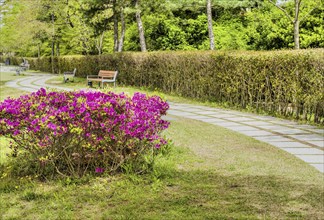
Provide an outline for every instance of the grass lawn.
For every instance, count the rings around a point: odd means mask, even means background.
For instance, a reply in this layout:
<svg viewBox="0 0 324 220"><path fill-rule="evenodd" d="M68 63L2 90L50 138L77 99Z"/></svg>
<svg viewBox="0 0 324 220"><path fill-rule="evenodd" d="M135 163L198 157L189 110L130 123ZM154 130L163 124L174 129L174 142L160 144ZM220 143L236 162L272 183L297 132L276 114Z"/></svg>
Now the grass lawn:
<svg viewBox="0 0 324 220"><path fill-rule="evenodd" d="M19 75L19 76L14 73L10 72L0 72L0 101L1 101L8 97L18 97L23 94L26 94L27 92L20 90L4 86L7 81L19 79L27 76L23 75Z"/></svg>
<svg viewBox="0 0 324 220"><path fill-rule="evenodd" d="M77 180L65 179L42 182L29 176L19 178L15 178L7 174L4 166L10 162L5 156L8 151L8 140L0 137L0 156L2 167L0 171L0 219L323 219L324 213L324 176L312 167L293 156L272 146L223 128L201 122L176 117L171 122L171 126L164 134L174 142L171 153L166 157L157 159L154 173L140 176L129 174L124 174L116 176L98 176L94 178L87 177ZM117 92L122 89L130 93L134 92L133 88L119 88ZM5 87L1 87L0 93L9 93ZM79 83L67 83L68 86L75 86Z"/></svg>

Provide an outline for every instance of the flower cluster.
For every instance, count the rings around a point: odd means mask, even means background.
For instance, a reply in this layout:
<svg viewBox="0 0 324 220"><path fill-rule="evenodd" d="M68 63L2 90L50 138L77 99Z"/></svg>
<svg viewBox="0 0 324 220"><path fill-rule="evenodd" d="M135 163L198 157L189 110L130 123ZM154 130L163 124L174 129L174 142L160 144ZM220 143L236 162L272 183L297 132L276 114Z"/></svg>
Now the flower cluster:
<svg viewBox="0 0 324 220"><path fill-rule="evenodd" d="M144 94L135 93L133 97L129 97L124 94L79 91L71 92L47 92L44 88L39 91L13 99L9 98L0 103L0 135L8 136L14 140L13 145L14 152L24 152L25 156L29 156L44 166L51 164L59 173L83 175L90 168L100 173L104 170L117 170L125 161L135 160L145 153L157 150L167 142L159 135L170 124L161 118L170 106L158 96L149 97Z"/></svg>

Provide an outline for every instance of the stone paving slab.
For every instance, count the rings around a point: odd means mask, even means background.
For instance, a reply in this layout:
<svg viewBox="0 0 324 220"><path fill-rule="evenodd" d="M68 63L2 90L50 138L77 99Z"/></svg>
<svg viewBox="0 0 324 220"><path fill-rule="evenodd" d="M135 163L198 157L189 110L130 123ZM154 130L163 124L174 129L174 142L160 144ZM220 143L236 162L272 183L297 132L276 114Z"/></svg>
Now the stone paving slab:
<svg viewBox="0 0 324 220"><path fill-rule="evenodd" d="M255 139L265 142L291 142L292 140L288 138L278 135L272 135L270 136L261 136L255 137Z"/></svg>
<svg viewBox="0 0 324 220"><path fill-rule="evenodd" d="M193 108L189 109L176 109L179 110L186 112L197 113L201 112L201 109Z"/></svg>
<svg viewBox="0 0 324 220"><path fill-rule="evenodd" d="M312 132L315 133L320 134L324 136L324 129L307 129L307 130Z"/></svg>
<svg viewBox="0 0 324 220"><path fill-rule="evenodd" d="M259 131L238 131L239 133L252 137L266 136L270 136L274 134L273 133L261 130L257 130Z"/></svg>
<svg viewBox="0 0 324 220"><path fill-rule="evenodd" d="M188 111L190 110L186 107L176 106L171 106L170 104L170 110L175 110L184 111Z"/></svg>
<svg viewBox="0 0 324 220"><path fill-rule="evenodd" d="M241 112L237 111L237 112L229 110L232 112L233 112L233 114L244 117L254 117L257 115L253 113L244 112Z"/></svg>
<svg viewBox="0 0 324 220"><path fill-rule="evenodd" d="M170 112L172 111L168 112L168 114L178 116L186 117L191 116L195 116L195 114L187 112L175 111Z"/></svg>
<svg viewBox="0 0 324 220"><path fill-rule="evenodd" d="M197 120L206 119L215 119L208 116L202 115L193 115L191 116L187 116L188 118Z"/></svg>
<svg viewBox="0 0 324 220"><path fill-rule="evenodd" d="M182 103L181 104L177 103L170 102L172 105L176 107L176 106L183 107L195 107L195 105Z"/></svg>
<svg viewBox="0 0 324 220"><path fill-rule="evenodd" d="M222 114L216 111L200 111L195 113L198 113L196 114L207 115L217 115Z"/></svg>
<svg viewBox="0 0 324 220"><path fill-rule="evenodd" d="M274 125L272 124L270 125L258 125L258 127L269 130L280 130L278 131L284 130L288 130L287 127L278 125Z"/></svg>
<svg viewBox="0 0 324 220"><path fill-rule="evenodd" d="M324 158L324 152L321 150L313 148L280 148L283 150L289 153L296 155L322 155Z"/></svg>
<svg viewBox="0 0 324 220"><path fill-rule="evenodd" d="M228 128L229 127L237 127L241 125L239 124L234 122L230 122L226 121L224 122L213 122L210 124L214 124Z"/></svg>
<svg viewBox="0 0 324 220"><path fill-rule="evenodd" d="M235 116L228 114L224 114L215 112L210 114L205 114L212 117L219 118L224 119L222 118L226 119L230 119L234 117Z"/></svg>
<svg viewBox="0 0 324 220"><path fill-rule="evenodd" d="M184 116L196 116L197 114L189 112L181 112L181 115Z"/></svg>
<svg viewBox="0 0 324 220"><path fill-rule="evenodd" d="M167 113L171 115L180 115L183 113L181 111L173 110L168 110Z"/></svg>
<svg viewBox="0 0 324 220"><path fill-rule="evenodd" d="M216 109L216 108L209 107L203 106L195 106L195 108L200 109L206 111L215 111ZM217 112L218 111L222 111L222 109L217 109Z"/></svg>
<svg viewBox="0 0 324 220"><path fill-rule="evenodd" d="M317 129L317 127L311 125L299 124L297 122L297 126L298 128L309 129Z"/></svg>
<svg viewBox="0 0 324 220"><path fill-rule="evenodd" d="M324 173L324 164L314 164L310 163L310 165L314 167L321 172Z"/></svg>
<svg viewBox="0 0 324 220"><path fill-rule="evenodd" d="M216 118L202 118L198 119L198 120L209 123L227 123L227 121L222 119Z"/></svg>
<svg viewBox="0 0 324 220"><path fill-rule="evenodd" d="M322 148L324 148L324 142L322 141L307 141L307 142Z"/></svg>
<svg viewBox="0 0 324 220"><path fill-rule="evenodd" d="M320 135L312 134L309 134L305 135L289 135L289 136L300 140L307 141L323 141L324 143L324 137Z"/></svg>
<svg viewBox="0 0 324 220"><path fill-rule="evenodd" d="M232 118L227 118L230 120L236 122L243 122L252 121L256 121L254 119L246 117L230 117Z"/></svg>
<svg viewBox="0 0 324 220"><path fill-rule="evenodd" d="M245 121L247 122L243 122L243 124L255 126L266 125L272 125L274 124L264 121Z"/></svg>
<svg viewBox="0 0 324 220"><path fill-rule="evenodd" d="M235 116L241 115L241 113L236 111L228 110L221 110L217 109L217 113L218 112L222 114L229 114Z"/></svg>
<svg viewBox="0 0 324 220"><path fill-rule="evenodd" d="M324 156L322 155L294 155L297 157L308 163L317 164L324 164Z"/></svg>
<svg viewBox="0 0 324 220"><path fill-rule="evenodd" d="M250 131L259 132L260 130L256 128L248 126L240 125L242 126L232 127L230 128L231 130L236 131Z"/></svg>
<svg viewBox="0 0 324 220"><path fill-rule="evenodd" d="M270 141L268 141L268 143L279 148L304 148L311 147L311 146L298 142L294 141L286 142Z"/></svg>
<svg viewBox="0 0 324 220"><path fill-rule="evenodd" d="M282 134L286 135L295 134L305 134L309 133L309 132L297 129L290 129L286 128L284 129L271 129L272 131Z"/></svg>
<svg viewBox="0 0 324 220"><path fill-rule="evenodd" d="M272 116L259 116L255 115L255 116L252 117L259 120L269 121L277 119Z"/></svg>
<svg viewBox="0 0 324 220"><path fill-rule="evenodd" d="M298 124L297 122L280 119L276 119L278 120L270 120L269 122L280 125L285 125L294 126L294 127L298 125Z"/></svg>

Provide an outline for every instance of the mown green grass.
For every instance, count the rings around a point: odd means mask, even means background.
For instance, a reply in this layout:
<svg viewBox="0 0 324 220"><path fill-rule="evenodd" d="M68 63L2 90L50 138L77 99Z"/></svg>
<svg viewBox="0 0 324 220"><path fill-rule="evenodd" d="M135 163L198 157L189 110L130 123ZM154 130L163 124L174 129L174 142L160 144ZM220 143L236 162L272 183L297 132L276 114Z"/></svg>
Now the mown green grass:
<svg viewBox="0 0 324 220"><path fill-rule="evenodd" d="M322 174L302 161L291 155L274 147L220 127L192 120L174 117L169 128L164 134L173 141L172 150L168 156L158 158L153 173L143 175L123 174L115 176L107 176L85 177L81 179L65 179L46 181L40 181L31 176L27 176L18 178L10 175L4 167L8 166L9 160L1 156L2 165L0 176L0 219L322 219L324 207L324 180ZM8 152L8 142L1 139L1 155ZM136 89L119 87L120 90L124 89L131 93Z"/></svg>
<svg viewBox="0 0 324 220"><path fill-rule="evenodd" d="M16 89L8 87L5 86L5 83L11 80L15 80L20 78L27 77L24 75L19 75L19 76L14 73L10 72L0 72L0 101L4 100L5 98L10 97L15 98L13 97L18 97L23 94L26 94L26 92Z"/></svg>

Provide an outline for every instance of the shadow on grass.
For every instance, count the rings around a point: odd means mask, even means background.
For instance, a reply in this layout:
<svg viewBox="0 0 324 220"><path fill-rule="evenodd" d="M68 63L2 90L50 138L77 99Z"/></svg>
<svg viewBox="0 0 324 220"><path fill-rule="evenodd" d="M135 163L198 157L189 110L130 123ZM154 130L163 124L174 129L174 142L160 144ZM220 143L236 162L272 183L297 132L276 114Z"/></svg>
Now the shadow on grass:
<svg viewBox="0 0 324 220"><path fill-rule="evenodd" d="M174 173L174 177L165 180L165 185L158 194L150 193L143 194L143 199L134 198L124 203L125 205L116 208L113 212L107 211L106 216L123 214L126 218L139 217L151 218L153 215L158 219L240 219L268 218L271 219L293 218L320 219L323 215L323 199L324 195L322 187L317 185L309 185L276 176L242 176L236 175L225 176L209 171L196 171L190 172L180 171ZM117 202L120 198L111 198Z"/></svg>
<svg viewBox="0 0 324 220"><path fill-rule="evenodd" d="M169 170L158 179L151 176L143 176L132 178L126 176L105 178L95 178L88 183L76 184L60 184L56 182L40 183L36 181L1 181L0 186L1 200L5 202L1 206L1 212L8 216L11 210L25 205L27 209L23 209L16 213L18 217L25 216L37 216L41 218L52 216L60 216L60 218L68 218L72 217L82 219L86 216L90 218L109 219L288 219L292 218L311 219L321 219L323 215L323 200L324 194L322 186L314 184L306 184L285 178L281 176L248 176L232 175L224 176L212 171L195 171ZM46 208L46 215L42 212ZM14 187L19 183L19 188Z"/></svg>

